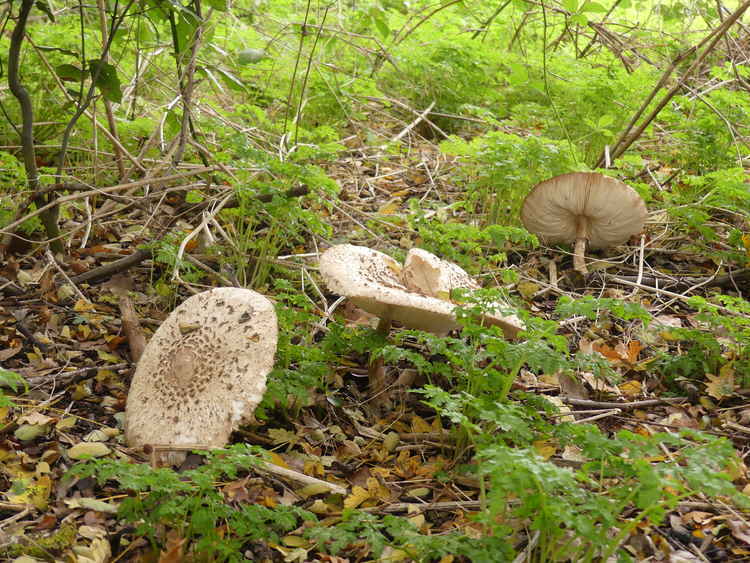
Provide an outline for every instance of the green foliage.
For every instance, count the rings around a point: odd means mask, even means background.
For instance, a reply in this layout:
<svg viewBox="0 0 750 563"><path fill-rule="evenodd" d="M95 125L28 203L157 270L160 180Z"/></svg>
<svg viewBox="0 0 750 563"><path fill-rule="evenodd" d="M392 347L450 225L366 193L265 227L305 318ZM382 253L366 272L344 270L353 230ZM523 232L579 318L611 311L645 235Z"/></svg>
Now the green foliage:
<svg viewBox="0 0 750 563"><path fill-rule="evenodd" d="M498 51L476 48L476 43L466 36L444 37L444 32L428 25L423 27L426 38L426 42L418 42L416 36L391 49L390 54L394 64L385 64L379 75L381 89L400 99L407 99L414 108L421 108L434 101L436 112L464 115L475 112L477 108L490 109L501 103L502 96L494 76L499 69L503 58ZM437 125L448 132L454 132L461 122L439 116L434 118Z"/></svg>
<svg viewBox="0 0 750 563"><path fill-rule="evenodd" d="M239 207L225 210L221 213L232 221L230 233L232 243L227 250L228 258L243 285L257 287L267 283L271 270L270 258L285 253L292 253L295 246L300 245L312 234L327 235L332 227L323 221L320 215L301 205L302 198L286 196L287 191L293 188L306 187L314 200L320 205L325 205L324 197L330 197L336 193L338 188L322 169L310 162L316 159L330 156L341 147L330 139L330 129L320 129L316 132L323 143L302 147L286 161L252 147L243 139L237 137L235 151L240 161L246 161L262 171L236 187ZM261 201L258 196L271 196L270 201Z"/></svg>
<svg viewBox="0 0 750 563"><path fill-rule="evenodd" d="M313 341L315 327L320 318L315 314L311 300L287 280L276 279L274 296L277 303L276 309L279 328L275 367L268 377L266 393L255 414L260 419L267 419L267 410L277 405L285 409L294 409L289 415L293 417L299 412L299 408L308 399L312 390L323 386L325 376L329 371L329 365L335 360L335 356L329 350L331 341L337 339L328 332L321 342Z"/></svg>
<svg viewBox="0 0 750 563"><path fill-rule="evenodd" d="M640 521L647 521L657 526L682 498L698 491L711 495L727 495L743 502L724 471L735 461L733 448L728 441L690 431L679 435L665 433L647 437L623 431L611 438L606 437L596 426L567 424L559 425L555 431L561 444L575 444L587 461L576 471L545 461L531 448L512 448L502 444L484 445L478 453L480 473L488 477L487 511L480 519L490 527L510 517L528 522L529 528L540 533L535 561L589 561L607 558L616 552L620 543ZM675 449L672 459L662 461L664 445ZM636 515L623 521L620 516L625 509L633 509Z"/></svg>
<svg viewBox="0 0 750 563"><path fill-rule="evenodd" d="M575 300L567 296L561 296L556 307L556 313L562 318L569 318L580 315L592 320L600 319L603 313L609 313L614 317L626 321L641 320L646 327L651 320L651 316L639 302L632 302L608 298L597 298L587 295Z"/></svg>
<svg viewBox="0 0 750 563"><path fill-rule="evenodd" d="M75 466L69 471L76 477L95 477L99 483L116 480L120 487L132 491L133 495L120 502L118 514L124 520L137 526L137 533L156 541L162 540L156 535L163 525L178 530L181 536L193 542L192 549L203 556L210 556L217 561L244 561L242 546L248 542L261 540L279 543L280 535L295 529L302 521L316 521L315 515L296 507L278 507L271 509L257 504L229 505L216 484L223 479L237 479L245 468L257 463L258 455L263 452L258 448L238 445L206 453L207 462L200 467L179 473L167 468L155 469L146 464L135 464L109 459L92 460ZM222 526L230 530L231 534L222 534Z"/></svg>
<svg viewBox="0 0 750 563"><path fill-rule="evenodd" d="M442 257L458 264L469 272L474 273L504 263L507 259L507 251L523 245L533 247L537 245L537 238L524 229L518 227L498 225L491 225L480 227L467 223L463 220L447 221L447 210L440 210L429 219L417 200L409 200L411 214L409 218L412 228L416 229L421 240L420 246ZM506 269L502 275L512 276L512 272Z"/></svg>
<svg viewBox="0 0 750 563"><path fill-rule="evenodd" d="M740 383L744 386L750 383L750 302L737 297L717 295L714 303L698 296L691 297L687 303L699 311L695 318L702 324L695 328L665 327L662 332L667 335L670 341L680 342L684 350L682 354L675 354L670 351L662 352L656 364L661 374L670 379L679 378L703 380L706 374L717 375L725 368L741 377ZM716 334L721 334L722 338L717 338Z"/></svg>
<svg viewBox="0 0 750 563"><path fill-rule="evenodd" d="M26 391L28 390L28 384L24 378L18 373L0 367L0 407L7 407L14 406L13 401L3 392L2 387L9 388L15 393L17 393L21 387Z"/></svg>
<svg viewBox="0 0 750 563"><path fill-rule="evenodd" d="M460 174L466 186L466 209L482 214L482 224L500 223L505 224L517 224L522 201L526 195L536 183L553 176L571 171L576 168L575 159L567 143L543 137L522 137L498 131L493 131L468 141L453 137L441 144L441 149L447 153L458 156L463 162Z"/></svg>

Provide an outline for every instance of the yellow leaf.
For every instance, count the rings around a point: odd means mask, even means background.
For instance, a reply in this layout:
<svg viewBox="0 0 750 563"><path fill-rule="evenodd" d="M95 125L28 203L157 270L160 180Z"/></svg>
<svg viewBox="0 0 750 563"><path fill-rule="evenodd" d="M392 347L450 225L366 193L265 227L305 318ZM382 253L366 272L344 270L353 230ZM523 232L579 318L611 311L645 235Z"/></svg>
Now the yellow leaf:
<svg viewBox="0 0 750 563"><path fill-rule="evenodd" d="M640 396L642 388L640 381L634 380L629 380L617 386L624 395L629 398Z"/></svg>
<svg viewBox="0 0 750 563"><path fill-rule="evenodd" d="M362 504L362 503L370 498L370 494L367 490L360 486L354 486L350 495L344 499L344 508L355 508Z"/></svg>
<svg viewBox="0 0 750 563"><path fill-rule="evenodd" d="M750 233L746 234L743 234L741 238L742 241L748 255L749 257L750 255Z"/></svg>
<svg viewBox="0 0 750 563"><path fill-rule="evenodd" d="M708 381L706 384L706 392L712 397L719 400L728 396L732 395L735 386L734 383L734 371L730 366L728 370L726 365L720 371L720 375L705 374Z"/></svg>
<svg viewBox="0 0 750 563"><path fill-rule="evenodd" d="M556 447L548 441L544 440L539 440L534 442L533 441L533 446L536 451L542 458L546 460L556 453Z"/></svg>
<svg viewBox="0 0 750 563"><path fill-rule="evenodd" d="M398 199L392 199L378 209L378 213L386 215L390 215L393 214L400 209L401 205L401 201Z"/></svg>
<svg viewBox="0 0 750 563"><path fill-rule="evenodd" d="M430 425L422 418L417 415L414 415L411 421L411 426L412 432L417 433L426 433L431 431Z"/></svg>
<svg viewBox="0 0 750 563"><path fill-rule="evenodd" d="M22 505L30 504L40 510L46 510L49 495L51 490L52 480L48 475L44 475L39 478L19 481L15 481L11 487L11 490L20 489L19 494L7 494L7 500L13 504Z"/></svg>

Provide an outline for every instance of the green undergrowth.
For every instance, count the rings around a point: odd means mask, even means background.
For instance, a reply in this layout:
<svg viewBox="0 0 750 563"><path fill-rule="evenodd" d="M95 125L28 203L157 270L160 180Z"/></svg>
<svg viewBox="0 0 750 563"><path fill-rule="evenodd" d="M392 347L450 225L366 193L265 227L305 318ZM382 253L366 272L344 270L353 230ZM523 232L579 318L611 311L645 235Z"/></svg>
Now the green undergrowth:
<svg viewBox="0 0 750 563"><path fill-rule="evenodd" d="M322 337L310 331L317 318L308 300L287 282L276 282L281 335L277 366L269 379L269 391L258 415L263 418L283 407L287 420L296 420L306 393L317 387L333 406L346 402L345 389L326 378L331 368L360 353L383 357L387 365L415 369L422 384L411 392L448 428L454 467L438 478L450 480L458 475L476 481L481 508L468 518L480 535L456 530L440 534L417 528L407 517L346 509L341 495L323 494L317 498L335 514L324 518L308 511L313 500L291 506L262 505L234 500L226 483L243 483L251 467L266 454L261 449L240 444L205 454L205 464L182 472L113 460L94 460L76 465L71 472L77 477L95 477L100 484L131 492L119 505L118 516L159 547L166 546L165 530L175 530L188 541L188 551L218 561L240 561L260 545L293 545L307 553L321 552L333 555L435 561L447 554L481 562L511 561L524 533L535 536L534 561L596 561L615 555L624 561L632 560L621 544L638 526L659 526L677 503L698 493L743 507L749 504L732 483L742 465L730 441L693 430L649 434L626 431L608 433L592 425L567 422L558 406L544 396L513 390L521 368L536 373L576 374L584 370L615 384L618 376L602 358L572 352L567 338L558 333L558 323L520 313L527 326L521 340L508 341L497 328L482 327L479 314L489 309L509 310L512 299L494 290L454 296L465 301L460 317L462 332L444 338L414 330L399 330L388 340L370 328L351 329L332 321ZM579 300L561 299L556 312L557 318L586 317L611 327L641 325L648 331L653 320L641 304L589 297ZM706 329L720 322L737 344L724 346L715 357L739 364L750 336L743 320L733 322L719 316L715 304L694 301ZM724 297L722 305L747 314L748 303ZM574 461L564 466L550 457L555 451ZM675 338L695 339L696 333L675 332ZM703 351L702 340L692 344Z"/></svg>

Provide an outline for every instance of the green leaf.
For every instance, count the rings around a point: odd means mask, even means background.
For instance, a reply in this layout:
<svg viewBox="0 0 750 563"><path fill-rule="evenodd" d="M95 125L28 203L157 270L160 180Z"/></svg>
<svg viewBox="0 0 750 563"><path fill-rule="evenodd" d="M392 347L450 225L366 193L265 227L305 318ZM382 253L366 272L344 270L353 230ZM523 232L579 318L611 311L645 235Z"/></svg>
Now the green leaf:
<svg viewBox="0 0 750 563"><path fill-rule="evenodd" d="M216 72L229 89L236 91L245 92L246 90L245 84L236 76L221 68L216 67L211 70Z"/></svg>
<svg viewBox="0 0 750 563"><path fill-rule="evenodd" d="M596 2L589 1L584 4L580 11L583 13L585 12L600 13L606 13L607 9L602 5Z"/></svg>
<svg viewBox="0 0 750 563"><path fill-rule="evenodd" d="M69 64L61 64L54 68L61 80L66 81L72 81L79 82L85 78L86 73L75 65Z"/></svg>
<svg viewBox="0 0 750 563"><path fill-rule="evenodd" d="M192 12L186 9L179 11L179 16L177 19L176 32L178 45L174 46L178 56L187 52L195 38L198 26L200 22L198 17Z"/></svg>
<svg viewBox="0 0 750 563"><path fill-rule="evenodd" d="M391 31L384 13L381 9L373 7L370 12L371 18L380 35L384 38L386 38L390 35Z"/></svg>
<svg viewBox="0 0 750 563"><path fill-rule="evenodd" d="M121 84L115 68L112 64L103 62L97 59L93 59L89 61L89 69L93 80L95 76L95 84L102 93L105 99L118 104L122 99Z"/></svg>
<svg viewBox="0 0 750 563"><path fill-rule="evenodd" d="M565 9L572 13L576 13L578 10L578 0L562 0L562 4Z"/></svg>
<svg viewBox="0 0 750 563"><path fill-rule="evenodd" d="M206 0L205 3L210 7L218 11L222 12L226 12L228 9L228 4L227 0Z"/></svg>
<svg viewBox="0 0 750 563"><path fill-rule="evenodd" d="M573 23L581 25L586 25L588 22L588 20L584 15L580 14L575 14L570 17L570 21Z"/></svg>
<svg viewBox="0 0 750 563"><path fill-rule="evenodd" d="M511 85L515 86L523 84L527 82L529 77L528 72L525 66L520 63L515 62L510 64L511 71L508 77L508 80Z"/></svg>
<svg viewBox="0 0 750 563"><path fill-rule="evenodd" d="M239 51L237 54L237 63L241 65L247 65L256 63L263 59L267 56L265 50L261 49L251 48L250 48Z"/></svg>
<svg viewBox="0 0 750 563"><path fill-rule="evenodd" d="M0 367L0 387L9 387L15 392L21 386L27 389L28 385L25 379L21 375L9 370L4 369Z"/></svg>

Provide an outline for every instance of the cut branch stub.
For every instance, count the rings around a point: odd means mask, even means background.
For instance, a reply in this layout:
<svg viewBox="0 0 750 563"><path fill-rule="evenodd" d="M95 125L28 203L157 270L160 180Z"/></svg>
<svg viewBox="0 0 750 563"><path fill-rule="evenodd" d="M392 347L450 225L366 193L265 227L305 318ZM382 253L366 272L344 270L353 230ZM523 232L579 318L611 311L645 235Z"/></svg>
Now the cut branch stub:
<svg viewBox="0 0 750 563"><path fill-rule="evenodd" d="M537 235L546 243L574 243L574 268L583 274L587 273L584 257L586 248L605 248L621 244L642 230L646 215L645 203L635 190L620 181L598 173L578 172L558 176L539 183L525 198L520 216L527 230Z"/></svg>
<svg viewBox="0 0 750 563"><path fill-rule="evenodd" d="M129 446L203 444L209 447L223 447L234 429L243 421L250 419L265 391L267 375L273 366L277 340L277 321L272 302L256 292L240 288L218 288L192 296L174 310L151 338L136 369L127 400L125 434ZM158 461L169 464L179 463L185 452L165 452Z"/></svg>

